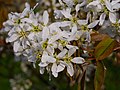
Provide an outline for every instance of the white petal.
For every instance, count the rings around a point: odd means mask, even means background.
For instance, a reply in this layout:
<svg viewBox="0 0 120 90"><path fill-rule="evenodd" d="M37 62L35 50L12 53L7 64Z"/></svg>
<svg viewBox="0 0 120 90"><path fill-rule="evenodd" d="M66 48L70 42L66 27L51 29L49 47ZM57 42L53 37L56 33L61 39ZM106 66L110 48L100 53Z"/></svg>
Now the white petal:
<svg viewBox="0 0 120 90"><path fill-rule="evenodd" d="M103 25L104 21L105 21L106 15L107 14L103 13L100 15L100 21L99 25Z"/></svg>
<svg viewBox="0 0 120 90"><path fill-rule="evenodd" d="M43 15L43 19L44 25L47 25L49 20L49 15L47 11L44 11Z"/></svg>
<svg viewBox="0 0 120 90"><path fill-rule="evenodd" d="M48 41L49 44L51 44L55 42L56 40L60 39L62 35L60 34L62 33L59 33L51 37Z"/></svg>
<svg viewBox="0 0 120 90"><path fill-rule="evenodd" d="M30 10L30 5L27 3L25 3L25 7L26 7L21 14L21 18L22 18L28 14Z"/></svg>
<svg viewBox="0 0 120 90"><path fill-rule="evenodd" d="M12 20L8 20L5 22L3 22L4 27L5 26L10 25L14 25L14 22Z"/></svg>
<svg viewBox="0 0 120 90"><path fill-rule="evenodd" d="M60 63L57 68L57 72L60 72L64 70L65 69L65 65L61 63Z"/></svg>
<svg viewBox="0 0 120 90"><path fill-rule="evenodd" d="M41 67L45 67L49 64L45 62L44 62L40 62L38 65Z"/></svg>
<svg viewBox="0 0 120 90"><path fill-rule="evenodd" d="M5 40L7 41L5 42L12 42L18 39L19 37L19 35L15 34L14 34Z"/></svg>
<svg viewBox="0 0 120 90"><path fill-rule="evenodd" d="M49 36L49 28L48 27L44 27L42 33L42 38L44 42Z"/></svg>
<svg viewBox="0 0 120 90"><path fill-rule="evenodd" d="M109 18L112 23L116 23L116 14L114 13L109 12Z"/></svg>
<svg viewBox="0 0 120 90"><path fill-rule="evenodd" d="M65 46L69 49L73 48L78 49L78 47L76 46L71 45L67 45Z"/></svg>
<svg viewBox="0 0 120 90"><path fill-rule="evenodd" d="M114 9L112 10L116 9L114 10L119 10L120 8L120 3L115 4L112 8Z"/></svg>
<svg viewBox="0 0 120 90"><path fill-rule="evenodd" d="M61 52L63 50L63 46L59 44L58 47L58 48Z"/></svg>
<svg viewBox="0 0 120 90"><path fill-rule="evenodd" d="M75 8L75 9L77 13L80 9L80 4L77 4Z"/></svg>
<svg viewBox="0 0 120 90"><path fill-rule="evenodd" d="M86 36L86 40L84 41L90 42L91 40L90 32L87 31L85 32Z"/></svg>
<svg viewBox="0 0 120 90"><path fill-rule="evenodd" d="M32 23L32 20L28 18L24 18L20 21L22 22L26 23L24 22L31 23Z"/></svg>
<svg viewBox="0 0 120 90"><path fill-rule="evenodd" d="M80 9L80 8L86 4L86 0L85 0L81 3L76 5L75 9L77 13Z"/></svg>
<svg viewBox="0 0 120 90"><path fill-rule="evenodd" d="M70 14L71 12L71 8L67 8L66 10L62 10L61 12L65 17L66 18L70 18L68 19L72 18L72 15Z"/></svg>
<svg viewBox="0 0 120 90"><path fill-rule="evenodd" d="M16 33L15 29L17 28L15 28L10 29L9 27L10 31L8 32L8 36L11 36Z"/></svg>
<svg viewBox="0 0 120 90"><path fill-rule="evenodd" d="M55 63L53 63L51 70L54 77L58 77L57 66L57 64Z"/></svg>
<svg viewBox="0 0 120 90"><path fill-rule="evenodd" d="M118 23L120 23L120 20L118 20Z"/></svg>
<svg viewBox="0 0 120 90"><path fill-rule="evenodd" d="M35 34L34 33L30 33L28 36L28 37L30 40L34 40L34 39Z"/></svg>
<svg viewBox="0 0 120 90"><path fill-rule="evenodd" d="M71 60L73 63L82 64L85 62L84 58L80 57L76 57Z"/></svg>
<svg viewBox="0 0 120 90"><path fill-rule="evenodd" d="M68 7L72 7L74 4L73 0L63 0L63 1Z"/></svg>
<svg viewBox="0 0 120 90"><path fill-rule="evenodd" d="M33 67L36 68L36 64L37 63L33 62Z"/></svg>
<svg viewBox="0 0 120 90"><path fill-rule="evenodd" d="M18 52L20 47L20 42L16 41L17 42L14 42L13 48L14 52Z"/></svg>
<svg viewBox="0 0 120 90"><path fill-rule="evenodd" d="M99 20L96 20L94 21L88 25L88 28L93 28L98 24Z"/></svg>
<svg viewBox="0 0 120 90"><path fill-rule="evenodd" d="M63 49L57 56L57 58L63 58L66 54L68 50L67 49Z"/></svg>
<svg viewBox="0 0 120 90"><path fill-rule="evenodd" d="M40 67L40 74L44 74L44 72L45 68L44 67Z"/></svg>
<svg viewBox="0 0 120 90"><path fill-rule="evenodd" d="M87 6L87 7L91 6L95 6L99 4L101 2L97 1L92 1L94 2L90 2Z"/></svg>
<svg viewBox="0 0 120 90"><path fill-rule="evenodd" d="M42 61L50 63L53 63L57 60L51 56L46 55L45 54L43 58L42 56Z"/></svg>
<svg viewBox="0 0 120 90"><path fill-rule="evenodd" d="M88 23L87 20L77 20L77 23L80 25L86 25Z"/></svg>
<svg viewBox="0 0 120 90"><path fill-rule="evenodd" d="M111 3L107 0L105 0L105 3L108 10L112 12L113 11Z"/></svg>
<svg viewBox="0 0 120 90"><path fill-rule="evenodd" d="M76 51L76 48L71 48L70 50L69 48L68 55L69 56L73 55Z"/></svg>
<svg viewBox="0 0 120 90"><path fill-rule="evenodd" d="M72 33L75 33L77 30L77 25L75 24L73 24L72 31Z"/></svg>
<svg viewBox="0 0 120 90"><path fill-rule="evenodd" d="M63 0L59 0L60 5L64 5L65 4L61 1Z"/></svg>
<svg viewBox="0 0 120 90"><path fill-rule="evenodd" d="M47 49L47 53L48 51L50 55L53 55L54 51L54 48L50 46L47 46L46 51Z"/></svg>
<svg viewBox="0 0 120 90"><path fill-rule="evenodd" d="M67 67L67 71L70 76L73 76L74 75L74 71L73 66L70 62Z"/></svg>
<svg viewBox="0 0 120 90"><path fill-rule="evenodd" d="M54 23L55 25L59 27L63 27L70 26L71 25L71 21L64 21L62 22L58 22Z"/></svg>
<svg viewBox="0 0 120 90"><path fill-rule="evenodd" d="M113 0L111 3L112 6L119 3L120 1L120 0Z"/></svg>
<svg viewBox="0 0 120 90"><path fill-rule="evenodd" d="M51 70L52 72L56 72L57 70L57 64L55 63L53 63Z"/></svg>

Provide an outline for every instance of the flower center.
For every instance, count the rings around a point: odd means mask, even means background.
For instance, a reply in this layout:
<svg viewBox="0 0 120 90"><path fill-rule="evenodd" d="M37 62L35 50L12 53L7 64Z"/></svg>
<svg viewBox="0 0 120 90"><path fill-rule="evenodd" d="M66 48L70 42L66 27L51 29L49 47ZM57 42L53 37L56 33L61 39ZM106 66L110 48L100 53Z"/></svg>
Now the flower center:
<svg viewBox="0 0 120 90"><path fill-rule="evenodd" d="M37 59L41 59L42 54L39 50L35 52L36 56Z"/></svg>
<svg viewBox="0 0 120 90"><path fill-rule="evenodd" d="M70 63L70 62L72 58L73 57L68 57L68 55L66 55L64 59L64 60L66 63Z"/></svg>
<svg viewBox="0 0 120 90"><path fill-rule="evenodd" d="M16 24L20 24L21 23L21 19L17 19L15 22Z"/></svg>
<svg viewBox="0 0 120 90"><path fill-rule="evenodd" d="M47 47L48 45L48 42L46 41L44 43L43 41L42 47L44 51Z"/></svg>
<svg viewBox="0 0 120 90"><path fill-rule="evenodd" d="M38 32L43 31L37 26L33 26L33 30L31 31L35 32Z"/></svg>
<svg viewBox="0 0 120 90"><path fill-rule="evenodd" d="M67 41L63 40L58 40L58 42L63 46L65 46L69 43Z"/></svg>
<svg viewBox="0 0 120 90"><path fill-rule="evenodd" d="M23 31L19 32L20 36L24 38L27 36L26 32L22 30Z"/></svg>

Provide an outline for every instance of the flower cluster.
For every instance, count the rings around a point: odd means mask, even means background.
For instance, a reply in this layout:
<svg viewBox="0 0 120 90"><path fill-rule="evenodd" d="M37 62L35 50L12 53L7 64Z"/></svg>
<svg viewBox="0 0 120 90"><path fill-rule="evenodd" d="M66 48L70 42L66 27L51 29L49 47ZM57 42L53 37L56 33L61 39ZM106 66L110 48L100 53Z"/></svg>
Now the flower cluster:
<svg viewBox="0 0 120 90"><path fill-rule="evenodd" d="M40 68L40 73L43 74L45 70L46 70L51 73L54 77L58 77L58 73L62 71L66 68L69 75L69 76L73 76L75 71L73 66L76 65L81 65L87 62L83 56L82 56L80 52L84 53L88 52L83 49L80 47L86 48L86 47L91 45L91 33L96 32L95 28L104 26L104 23L108 23L112 26L116 28L116 32L119 37L120 33L120 21L118 18L119 13L118 13L120 6L120 0L67 0L53 0L53 5L55 7L51 10L54 10L54 19L50 14L51 9L47 11L47 10L43 11L43 13L41 16L41 12L34 13L35 8L39 4L37 4L32 8L29 7L31 6L27 3L25 4L25 8L22 13L13 12L8 15L8 19L5 23L4 21L5 31L9 33L8 34L6 41L12 43L14 52L16 56L23 55L27 57L28 61L33 63L35 67L37 62ZM51 20L51 18L53 19L55 20Z"/></svg>

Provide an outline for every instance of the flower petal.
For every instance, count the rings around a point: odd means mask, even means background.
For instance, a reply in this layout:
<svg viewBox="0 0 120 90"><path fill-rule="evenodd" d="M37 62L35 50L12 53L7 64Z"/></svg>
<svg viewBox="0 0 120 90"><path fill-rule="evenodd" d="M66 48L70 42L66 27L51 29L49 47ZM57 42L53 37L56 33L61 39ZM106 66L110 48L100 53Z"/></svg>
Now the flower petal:
<svg viewBox="0 0 120 90"><path fill-rule="evenodd" d="M60 31L59 33L51 37L48 41L49 44L51 44L57 40L61 38L62 34Z"/></svg>
<svg viewBox="0 0 120 90"><path fill-rule="evenodd" d="M30 11L30 5L27 3L25 3L25 7L26 7L21 14L21 18L25 17Z"/></svg>
<svg viewBox="0 0 120 90"><path fill-rule="evenodd" d="M44 25L47 25L49 20L49 15L47 11L44 11L43 15L43 19Z"/></svg>
<svg viewBox="0 0 120 90"><path fill-rule="evenodd" d="M90 2L87 6L87 7L91 6L95 6L99 4L100 2L97 0L96 1Z"/></svg>
<svg viewBox="0 0 120 90"><path fill-rule="evenodd" d="M45 67L49 64L45 62L44 62L40 62L38 65L41 67Z"/></svg>
<svg viewBox="0 0 120 90"><path fill-rule="evenodd" d="M40 74L44 74L44 72L45 68L44 67L40 67Z"/></svg>
<svg viewBox="0 0 120 90"><path fill-rule="evenodd" d="M70 62L67 67L67 71L70 76L73 76L74 72L73 66Z"/></svg>
<svg viewBox="0 0 120 90"><path fill-rule="evenodd" d="M77 30L77 25L75 24L73 24L72 29L72 33L75 33Z"/></svg>
<svg viewBox="0 0 120 90"><path fill-rule="evenodd" d="M45 55L42 57L42 61L50 63L53 63L57 60L51 56Z"/></svg>
<svg viewBox="0 0 120 90"><path fill-rule="evenodd" d="M88 25L88 28L93 28L98 24L99 20L96 20L94 21Z"/></svg>
<svg viewBox="0 0 120 90"><path fill-rule="evenodd" d="M80 25L86 25L88 23L87 20L77 20L77 23Z"/></svg>
<svg viewBox="0 0 120 90"><path fill-rule="evenodd" d="M100 21L99 25L103 25L104 21L105 21L106 15L107 14L103 13L100 15Z"/></svg>
<svg viewBox="0 0 120 90"><path fill-rule="evenodd" d="M5 40L7 41L5 42L13 42L19 38L19 35L15 34L14 34Z"/></svg>
<svg viewBox="0 0 120 90"><path fill-rule="evenodd" d="M112 10L116 9L114 10L119 10L120 8L120 3L115 4L112 8L114 9Z"/></svg>
<svg viewBox="0 0 120 90"><path fill-rule="evenodd" d="M85 62L84 58L80 57L76 57L71 60L73 63L82 64Z"/></svg>
<svg viewBox="0 0 120 90"><path fill-rule="evenodd" d="M68 50L67 49L63 49L57 56L57 58L63 58L66 54Z"/></svg>
<svg viewBox="0 0 120 90"><path fill-rule="evenodd" d="M105 0L105 4L108 10L112 12L113 11L111 3L107 0Z"/></svg>
<svg viewBox="0 0 120 90"><path fill-rule="evenodd" d="M49 28L48 27L44 27L42 33L42 38L44 42L49 36Z"/></svg>
<svg viewBox="0 0 120 90"><path fill-rule="evenodd" d="M65 69L65 65L61 63L60 63L57 68L57 72L60 72L64 70Z"/></svg>
<svg viewBox="0 0 120 90"><path fill-rule="evenodd" d="M114 13L109 12L109 18L112 23L116 23L116 14Z"/></svg>
<svg viewBox="0 0 120 90"><path fill-rule="evenodd" d="M69 48L68 55L69 56L73 55L76 51L76 49L75 48L71 48L70 50Z"/></svg>
<svg viewBox="0 0 120 90"><path fill-rule="evenodd" d="M14 52L18 52L20 47L20 43L21 42L18 41L14 42L13 48Z"/></svg>
<svg viewBox="0 0 120 90"><path fill-rule="evenodd" d="M58 77L57 66L57 64L55 63L53 63L51 70L54 77Z"/></svg>
<svg viewBox="0 0 120 90"><path fill-rule="evenodd" d="M71 8L67 8L66 10L62 10L61 13L63 14L65 18L70 18L68 19L72 18L72 15L70 14L71 12Z"/></svg>
<svg viewBox="0 0 120 90"><path fill-rule="evenodd" d="M57 22L56 23L55 22L56 26L60 27L64 27L69 26L71 25L71 21L65 21L61 22Z"/></svg>
<svg viewBox="0 0 120 90"><path fill-rule="evenodd" d="M86 0L85 0L81 3L76 5L75 9L77 13L80 9L80 8L86 4Z"/></svg>

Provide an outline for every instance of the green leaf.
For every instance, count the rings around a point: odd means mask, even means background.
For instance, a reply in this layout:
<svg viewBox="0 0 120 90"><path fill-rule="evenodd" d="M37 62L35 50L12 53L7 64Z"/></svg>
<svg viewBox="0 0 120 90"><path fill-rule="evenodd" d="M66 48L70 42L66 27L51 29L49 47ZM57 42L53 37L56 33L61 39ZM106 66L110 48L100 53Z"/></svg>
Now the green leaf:
<svg viewBox="0 0 120 90"><path fill-rule="evenodd" d="M94 83L95 90L102 90L102 86L104 82L104 80L106 69L103 63L101 62L103 61L97 61L97 66L95 74Z"/></svg>
<svg viewBox="0 0 120 90"><path fill-rule="evenodd" d="M107 37L103 39L95 48L95 57L97 61L100 60L102 60L110 55L114 49L116 44L116 41L115 40L110 38L111 37Z"/></svg>

